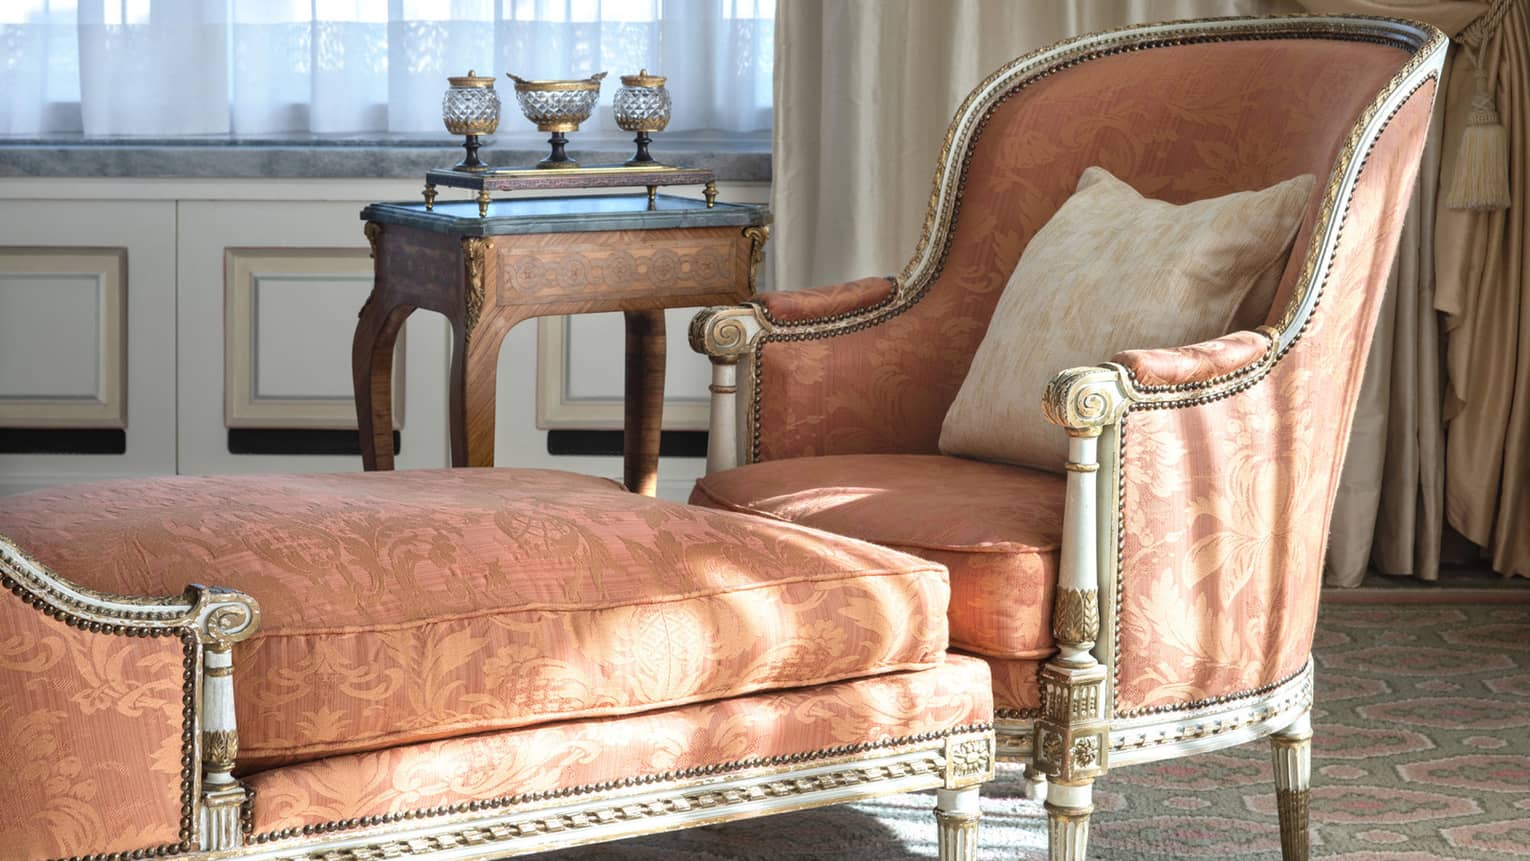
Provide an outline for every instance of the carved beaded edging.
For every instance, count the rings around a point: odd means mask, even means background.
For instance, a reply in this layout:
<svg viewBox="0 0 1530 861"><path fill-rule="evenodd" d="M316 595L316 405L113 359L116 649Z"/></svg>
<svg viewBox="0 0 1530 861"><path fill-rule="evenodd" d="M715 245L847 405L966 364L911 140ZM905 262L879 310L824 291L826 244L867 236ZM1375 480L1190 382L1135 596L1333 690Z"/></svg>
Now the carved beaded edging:
<svg viewBox="0 0 1530 861"><path fill-rule="evenodd" d="M596 783L406 811L312 824L256 834L251 838L256 844L365 827L386 825L402 821L507 808L520 804L550 801L594 793L710 776L764 767L802 765L826 759L903 746L937 741L964 734L990 732L993 726L990 722L956 727L946 730L827 748L809 752L768 757L759 757ZM846 764L848 769L856 769L854 762Z"/></svg>
<svg viewBox="0 0 1530 861"><path fill-rule="evenodd" d="M1226 706L1233 706L1240 701L1260 699L1281 690L1280 698L1259 705L1240 718L1217 714L1207 716L1211 726L1186 725L1178 729L1178 734L1172 737L1150 740L1145 732L1134 740L1123 737L1112 741L1112 749L1121 750L1154 747L1177 742L1189 737L1211 736L1234 730L1265 719L1287 709L1312 704L1311 661L1300 671L1278 682L1247 692L1180 704L1153 707L1135 712L1127 717L1136 718L1159 716L1172 717L1174 713L1192 713L1198 710Z"/></svg>

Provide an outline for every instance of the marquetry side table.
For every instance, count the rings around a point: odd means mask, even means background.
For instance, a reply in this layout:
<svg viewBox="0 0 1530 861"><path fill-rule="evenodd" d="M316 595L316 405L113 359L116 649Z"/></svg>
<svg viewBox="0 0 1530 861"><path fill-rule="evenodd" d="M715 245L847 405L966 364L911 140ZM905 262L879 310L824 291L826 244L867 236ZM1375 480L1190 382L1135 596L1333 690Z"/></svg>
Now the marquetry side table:
<svg viewBox="0 0 1530 861"><path fill-rule="evenodd" d="M493 201L482 218L475 203L376 203L361 211L374 259L374 287L360 314L353 343L353 378L365 469L393 469L391 383L394 342L405 320L417 307L439 312L450 320L453 335L449 399L452 466L494 465L495 377L501 342L514 324L537 316L622 311L626 321L624 479L628 488L651 496L655 492L663 399L666 308L737 303L752 294L769 229L766 206L703 202L661 194L652 200L643 194L503 199Z"/></svg>

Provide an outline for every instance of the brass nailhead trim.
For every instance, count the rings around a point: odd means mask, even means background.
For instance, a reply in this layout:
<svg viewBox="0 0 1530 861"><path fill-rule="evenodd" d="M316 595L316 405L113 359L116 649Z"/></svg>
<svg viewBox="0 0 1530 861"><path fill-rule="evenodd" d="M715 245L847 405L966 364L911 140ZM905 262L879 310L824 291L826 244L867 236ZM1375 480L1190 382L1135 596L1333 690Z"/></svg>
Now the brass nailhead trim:
<svg viewBox="0 0 1530 861"><path fill-rule="evenodd" d="M253 842L260 843L386 824L399 821L510 807L524 803L574 797L585 794L724 773L753 768L807 763L819 760L880 749L937 740L954 735L993 730L993 723L981 723L896 738L827 748L816 751L765 758L754 758L572 787L443 805L437 807L361 817L277 830L254 835Z"/></svg>

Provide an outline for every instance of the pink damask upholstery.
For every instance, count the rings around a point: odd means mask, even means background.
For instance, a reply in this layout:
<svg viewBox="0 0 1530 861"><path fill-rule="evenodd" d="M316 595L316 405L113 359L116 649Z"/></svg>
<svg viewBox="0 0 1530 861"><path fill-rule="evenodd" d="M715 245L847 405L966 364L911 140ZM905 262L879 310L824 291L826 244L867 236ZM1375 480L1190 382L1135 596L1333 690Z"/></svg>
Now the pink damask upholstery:
<svg viewBox="0 0 1530 861"><path fill-rule="evenodd" d="M1410 94L1364 162L1352 196L1335 170L1360 118L1414 55L1400 46L1345 38L1341 25L1324 34L1133 46L1025 79L987 112L967 150L952 155L962 178L949 233L933 231L930 274L917 262L886 314L835 327L832 313L765 330L751 355L754 389L742 451L756 463L703 478L695 499L812 524L918 553L952 567L952 643L994 660L1045 658L1047 615L1030 602L1051 600L1057 562L1008 579L1008 598L982 593L982 600L1003 611L992 624L976 623L963 566L917 539L992 501L966 506L971 484L954 467L846 504L844 498L903 474L903 458L934 455L941 423L985 332L996 301L1027 242L1067 198L1085 167L1099 164L1147 196L1178 203L1261 187L1306 173L1319 178L1263 331L1235 332L1201 344L1167 348L1150 344L1098 359L1122 364L1139 395L1174 395L1190 403L1131 407L1120 422L1120 510L1101 494L1101 529L1119 532L1119 618L1112 650L1117 714L1244 694L1290 678L1307 662L1328 519L1369 339L1413 177L1434 91L1432 79ZM1005 537L1061 535L1060 492L1028 514L1046 522L1005 525ZM1333 219L1340 221L1332 268L1309 282L1304 270ZM1246 376L1252 384L1196 404L1198 388ZM1322 292L1310 317L1293 326L1290 318L1311 282ZM1010 679L999 706L1018 710L1015 678L995 664L995 676ZM813 305L787 295L770 300L781 306ZM1115 609L1114 595L1100 594L1104 614ZM854 475L836 469L839 462L855 462Z"/></svg>
<svg viewBox="0 0 1530 861"><path fill-rule="evenodd" d="M254 829L258 837L276 837L292 829L373 817L396 818L417 812L477 804L503 804L525 795L557 789L591 788L610 781L642 781L730 763L788 761L806 762L987 723L992 715L985 668L981 661L953 655L942 665L929 669L696 704L637 715L552 724L422 743L282 767L248 777L255 794Z"/></svg>
<svg viewBox="0 0 1530 861"><path fill-rule="evenodd" d="M182 684L185 649L177 638L144 639L83 631L49 617L8 594L0 593L0 788L0 858L56 858L166 846L180 842L181 813L183 736Z"/></svg>
<svg viewBox="0 0 1530 861"><path fill-rule="evenodd" d="M1123 711L1200 700L1271 685L1299 671L1310 653L1326 534L1372 330L1417 169L1434 91L1432 81L1417 91L1395 115L1366 160L1346 216L1335 260L1313 321L1265 379L1231 398L1187 408L1143 411L1128 417L1124 455L1122 586L1117 700Z"/></svg>
<svg viewBox="0 0 1530 861"><path fill-rule="evenodd" d="M1355 117L1407 59L1398 48L1361 42L1291 38L1181 45L1100 57L1033 82L995 109L968 157L965 189L941 269L917 304L877 325L825 339L767 340L758 351L758 458L764 460L812 455L860 453L935 453L942 420L963 379L1001 291L1030 238L1071 193L1084 168L1098 164L1149 197L1177 203L1267 186L1303 173L1326 179ZM1271 314L1280 316L1310 237L1319 198L1316 194Z"/></svg>
<svg viewBox="0 0 1530 861"><path fill-rule="evenodd" d="M179 594L190 582L212 583L246 592L263 606L260 630L234 650L241 770L580 717L619 715L729 696L940 665L946 644L947 578L940 566L878 547L777 522L663 502L628 493L606 480L537 470L442 470L338 475L182 478L95 484L0 498L0 531L53 572L89 588L129 595ZM102 745L132 724L132 755L175 771L178 755L179 650L174 642L90 638L35 622L0 633L0 672L21 676L14 690L32 690L36 700L0 701L0 709L21 709L6 726L17 751L49 742L67 716L85 716ZM52 663L97 676L85 701L59 699L44 683L27 688L25 674ZM104 773L93 787L100 800L129 798L133 775ZM60 774L57 789L23 788L58 802L4 810L67 810L68 781ZM132 803L153 806L159 796L151 791ZM34 612L15 601L8 614Z"/></svg>
<svg viewBox="0 0 1530 861"><path fill-rule="evenodd" d="M757 297L758 302L772 319L780 321L805 321L836 317L855 311L874 307L892 297L895 283L884 276L859 279L841 284L795 290L764 293Z"/></svg>
<svg viewBox="0 0 1530 861"><path fill-rule="evenodd" d="M1125 366L1139 385L1146 387L1166 387L1208 382L1220 377L1247 369L1269 353L1272 343L1271 337L1263 333L1243 331L1234 333L1212 340L1184 347L1128 350L1117 354L1110 360Z"/></svg>
<svg viewBox="0 0 1530 861"><path fill-rule="evenodd" d="M690 503L744 512L797 523L902 550L945 565L951 574L950 637L951 646L998 658L1037 659L1051 655L1054 647L1049 622L1060 546L1064 483L1060 476L1025 468L935 455L846 455L769 461L709 475L698 481Z"/></svg>

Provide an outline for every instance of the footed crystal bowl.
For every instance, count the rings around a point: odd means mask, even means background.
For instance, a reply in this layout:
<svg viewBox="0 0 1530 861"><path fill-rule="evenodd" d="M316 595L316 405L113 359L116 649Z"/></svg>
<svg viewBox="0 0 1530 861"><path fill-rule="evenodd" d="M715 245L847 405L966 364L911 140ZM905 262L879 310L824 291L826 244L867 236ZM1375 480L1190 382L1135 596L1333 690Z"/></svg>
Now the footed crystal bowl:
<svg viewBox="0 0 1530 861"><path fill-rule="evenodd" d="M507 75L515 82L516 97L523 114L543 132L562 133L577 131L581 123L589 118L598 100L601 82L607 73L601 72L586 79L570 80L527 80L511 74Z"/></svg>

